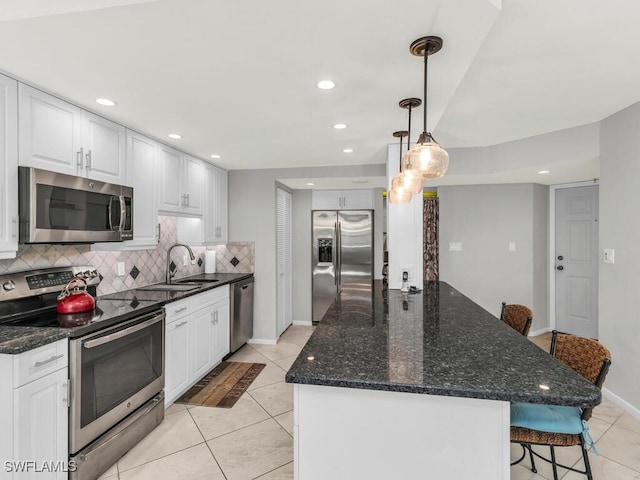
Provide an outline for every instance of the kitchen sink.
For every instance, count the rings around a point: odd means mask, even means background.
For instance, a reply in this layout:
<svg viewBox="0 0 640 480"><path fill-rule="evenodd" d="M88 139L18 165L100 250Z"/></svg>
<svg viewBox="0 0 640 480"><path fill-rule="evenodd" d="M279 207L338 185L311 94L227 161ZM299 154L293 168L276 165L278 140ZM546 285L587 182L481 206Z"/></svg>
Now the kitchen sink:
<svg viewBox="0 0 640 480"><path fill-rule="evenodd" d="M164 291L185 292L193 290L201 287L202 283L200 282L183 282L185 283L171 284L165 284L167 283L151 285L137 288L137 290L148 291Z"/></svg>
<svg viewBox="0 0 640 480"><path fill-rule="evenodd" d="M185 280L180 280L176 281L176 283L181 284L194 284L211 283L218 282L221 280L217 279L203 279L193 280L183 279Z"/></svg>

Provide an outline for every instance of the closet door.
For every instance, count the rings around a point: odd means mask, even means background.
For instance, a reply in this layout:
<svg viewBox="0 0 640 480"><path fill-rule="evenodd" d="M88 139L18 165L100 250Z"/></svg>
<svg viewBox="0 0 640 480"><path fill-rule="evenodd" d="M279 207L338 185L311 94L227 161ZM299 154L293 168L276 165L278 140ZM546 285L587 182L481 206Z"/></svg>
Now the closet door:
<svg viewBox="0 0 640 480"><path fill-rule="evenodd" d="M277 291L277 336L281 335L292 322L292 194L279 188L277 190L277 220L276 259Z"/></svg>

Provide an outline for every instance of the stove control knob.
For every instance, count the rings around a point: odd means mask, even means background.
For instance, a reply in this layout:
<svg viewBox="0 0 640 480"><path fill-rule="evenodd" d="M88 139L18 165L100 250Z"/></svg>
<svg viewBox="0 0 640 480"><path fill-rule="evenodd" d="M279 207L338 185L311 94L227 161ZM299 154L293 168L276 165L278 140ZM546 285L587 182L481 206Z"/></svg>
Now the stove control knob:
<svg viewBox="0 0 640 480"><path fill-rule="evenodd" d="M98 276L98 274L96 270L92 270L90 273L91 278L94 278Z"/></svg>
<svg viewBox="0 0 640 480"><path fill-rule="evenodd" d="M6 291L10 291L14 289L15 289L16 285L15 284L11 279L3 284L3 289Z"/></svg>
<svg viewBox="0 0 640 480"><path fill-rule="evenodd" d="M91 271L87 270L83 272L82 275L83 278L87 279L91 277L90 272Z"/></svg>

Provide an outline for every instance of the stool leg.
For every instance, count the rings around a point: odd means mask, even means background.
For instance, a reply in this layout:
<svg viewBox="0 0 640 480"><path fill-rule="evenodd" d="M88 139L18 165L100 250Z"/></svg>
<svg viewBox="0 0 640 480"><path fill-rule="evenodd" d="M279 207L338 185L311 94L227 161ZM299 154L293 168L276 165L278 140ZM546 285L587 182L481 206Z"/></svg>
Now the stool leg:
<svg viewBox="0 0 640 480"><path fill-rule="evenodd" d="M558 480L557 468L555 454L554 446L552 445L550 446L552 465L554 477L554 480Z"/></svg>
<svg viewBox="0 0 640 480"><path fill-rule="evenodd" d="M537 473L537 470L535 465L534 458L532 450L532 446L529 444L527 444L526 447L529 453L531 464L531 470L533 473Z"/></svg>
<svg viewBox="0 0 640 480"><path fill-rule="evenodd" d="M593 478L589 460L588 457L588 452L585 446L582 436L580 436L580 443L582 451L585 468L585 473L588 479L589 480L593 480Z"/></svg>

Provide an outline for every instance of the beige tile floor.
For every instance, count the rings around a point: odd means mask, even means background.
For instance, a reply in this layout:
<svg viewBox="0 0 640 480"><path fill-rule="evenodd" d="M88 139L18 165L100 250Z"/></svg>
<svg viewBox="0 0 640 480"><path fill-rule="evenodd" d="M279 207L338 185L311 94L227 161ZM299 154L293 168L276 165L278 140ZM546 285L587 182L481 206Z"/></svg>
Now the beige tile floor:
<svg viewBox="0 0 640 480"><path fill-rule="evenodd" d="M203 480L293 480L293 409L292 386L284 382L285 373L311 334L313 327L293 326L286 331L277 345L246 345L229 360L266 363L266 367L232 409L228 409L174 405L167 410L165 421L129 452L101 478L105 480L172 480L176 479ZM640 480L640 422L606 399L595 411L589 425L600 456L590 455L595 480ZM511 479L516 480L548 480L553 478L551 468L542 461L537 461L538 475L527 469L528 459L521 464L511 467ZM581 466L581 455L578 447L558 449L559 460L567 464ZM572 480L586 477L560 470L561 479ZM545 350L549 339L543 337L533 340ZM519 446L512 446L512 458L519 456Z"/></svg>

